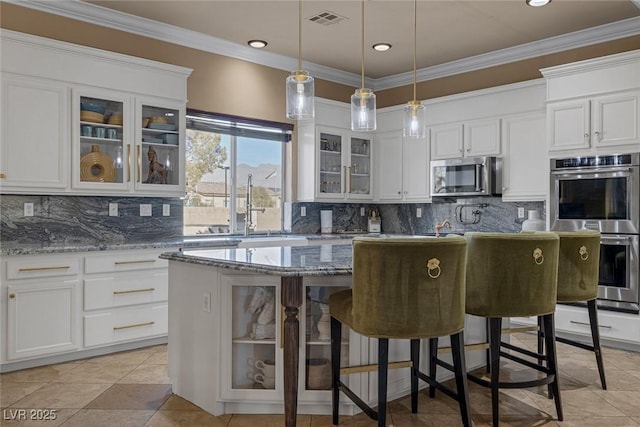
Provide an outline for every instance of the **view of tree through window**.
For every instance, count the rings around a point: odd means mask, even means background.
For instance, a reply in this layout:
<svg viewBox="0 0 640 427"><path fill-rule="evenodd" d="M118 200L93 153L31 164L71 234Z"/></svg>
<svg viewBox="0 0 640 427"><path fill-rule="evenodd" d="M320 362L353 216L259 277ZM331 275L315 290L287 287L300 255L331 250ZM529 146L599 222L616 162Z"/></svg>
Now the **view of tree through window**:
<svg viewBox="0 0 640 427"><path fill-rule="evenodd" d="M184 235L243 233L247 231L254 233L282 230L283 172L284 144L288 137L286 130L271 127L245 120L240 124L228 119L200 113L196 116L187 115L186 148L186 194L184 208ZM250 174L252 186L248 187ZM250 205L251 211L247 213Z"/></svg>

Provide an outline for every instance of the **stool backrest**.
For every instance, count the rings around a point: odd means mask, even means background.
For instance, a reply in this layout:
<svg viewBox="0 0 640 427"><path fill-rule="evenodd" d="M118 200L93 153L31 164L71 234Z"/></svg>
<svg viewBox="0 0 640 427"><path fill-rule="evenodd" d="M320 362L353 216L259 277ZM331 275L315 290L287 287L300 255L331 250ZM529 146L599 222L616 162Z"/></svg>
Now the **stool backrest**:
<svg viewBox="0 0 640 427"><path fill-rule="evenodd" d="M557 301L563 302L586 301L595 299L598 293L599 271L600 243L601 236L600 232L591 230L582 230L569 232L556 232L560 238L560 246L558 272L558 282Z"/></svg>
<svg viewBox="0 0 640 427"><path fill-rule="evenodd" d="M559 238L557 234L549 232L521 233L492 233L470 232L465 234L468 243L467 250L467 268L466 313L487 317L535 316L553 313L556 305Z"/></svg>
<svg viewBox="0 0 640 427"><path fill-rule="evenodd" d="M466 261L466 240L462 237L434 238L374 238L358 237L353 239L353 310L353 329L368 336L383 338L423 338L450 335L462 331L464 326L465 269Z"/></svg>

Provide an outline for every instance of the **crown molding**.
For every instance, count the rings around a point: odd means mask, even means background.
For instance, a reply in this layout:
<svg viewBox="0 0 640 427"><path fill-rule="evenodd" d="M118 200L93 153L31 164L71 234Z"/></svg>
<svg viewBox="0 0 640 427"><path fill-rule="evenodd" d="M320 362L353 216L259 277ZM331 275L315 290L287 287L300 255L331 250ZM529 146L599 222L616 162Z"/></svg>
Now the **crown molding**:
<svg viewBox="0 0 640 427"><path fill-rule="evenodd" d="M294 70L298 68L297 59L269 52L256 50L246 46L178 27L131 15L77 0L50 1L38 0L1 0L5 2L110 28L249 62L281 70ZM523 60L640 34L640 16L621 21L492 52L417 70L416 79L420 82ZM303 60L303 68L317 78L355 87L361 86L360 75L309 62ZM365 85L375 90L380 90L413 84L413 71L376 79L366 78ZM640 7L640 0L632 0L636 6Z"/></svg>

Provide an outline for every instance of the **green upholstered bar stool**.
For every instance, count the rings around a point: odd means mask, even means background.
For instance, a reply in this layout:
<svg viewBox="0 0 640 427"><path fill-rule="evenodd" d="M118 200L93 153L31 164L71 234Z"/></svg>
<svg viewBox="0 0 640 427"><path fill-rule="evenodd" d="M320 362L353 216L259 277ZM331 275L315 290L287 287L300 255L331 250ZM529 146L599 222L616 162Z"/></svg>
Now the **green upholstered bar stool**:
<svg viewBox="0 0 640 427"><path fill-rule="evenodd" d="M491 388L493 425L499 426L499 388L525 388L548 384L553 393L558 419L562 421L563 417L559 388L554 335L554 315L556 303L559 238L557 234L547 232L525 233L465 233L467 240L466 313L488 318L488 330L490 381L469 373L469 380ZM502 318L540 316L545 335L546 354L540 354L516 347L501 340ZM500 381L500 360L501 356L543 373L543 377L525 381ZM502 347L510 349L511 353L501 351ZM537 363L541 360L546 363L543 367ZM527 360L516 353L527 356Z"/></svg>
<svg viewBox="0 0 640 427"><path fill-rule="evenodd" d="M592 345L588 345L578 341L556 336L556 341L591 351L595 353L602 389L607 389L600 341L596 300L598 292L600 244L601 236L600 232L591 230L580 230L568 232L555 232L559 235L560 241L557 294L557 302L571 303L576 302L586 302L588 311L592 340ZM539 334L538 347L541 352L544 345L544 335L541 330Z"/></svg>
<svg viewBox="0 0 640 427"><path fill-rule="evenodd" d="M411 413L417 413L418 403L418 380L421 379L459 401L460 412L464 426L471 426L464 352L464 316L466 241L463 237L435 238L378 238L356 237L353 241L353 260L352 289L338 292L330 296L333 409L333 425L338 424L340 390L371 418L378 421L378 426L386 426L387 375L389 367L411 367ZM340 350L342 324L346 325L359 334L378 339L378 364L356 368L356 372L378 371L378 408L376 412L341 381ZM449 389L431 377L419 371L420 349L420 340L441 336L450 336L454 363L448 367L455 372L456 390ZM389 363L388 352L389 338L410 340L411 363ZM343 374L354 371L343 367Z"/></svg>

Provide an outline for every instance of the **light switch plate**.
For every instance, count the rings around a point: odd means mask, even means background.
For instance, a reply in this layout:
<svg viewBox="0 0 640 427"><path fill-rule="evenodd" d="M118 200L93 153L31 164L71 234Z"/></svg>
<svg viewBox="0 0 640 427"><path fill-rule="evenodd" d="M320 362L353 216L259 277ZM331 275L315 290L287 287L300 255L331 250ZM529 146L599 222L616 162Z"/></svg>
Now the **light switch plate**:
<svg viewBox="0 0 640 427"><path fill-rule="evenodd" d="M114 216L118 216L118 203L109 203L109 216L116 217Z"/></svg>
<svg viewBox="0 0 640 427"><path fill-rule="evenodd" d="M303 205L300 209L300 213L301 217L305 217L306 215L306 207L304 206Z"/></svg>
<svg viewBox="0 0 640 427"><path fill-rule="evenodd" d="M163 204L163 208L162 212L163 216L170 216L170 205L168 204Z"/></svg>
<svg viewBox="0 0 640 427"><path fill-rule="evenodd" d="M525 214L525 211L523 207L518 207L518 214L517 212L518 218L524 218Z"/></svg>
<svg viewBox="0 0 640 427"><path fill-rule="evenodd" d="M208 292L207 292L203 294L203 304L202 308L204 312L211 312L211 294Z"/></svg>
<svg viewBox="0 0 640 427"><path fill-rule="evenodd" d="M140 207L140 216L152 216L152 205L150 204L141 204Z"/></svg>
<svg viewBox="0 0 640 427"><path fill-rule="evenodd" d="M365 209L366 208L362 207L360 209L360 216L365 216Z"/></svg>
<svg viewBox="0 0 640 427"><path fill-rule="evenodd" d="M422 216L422 208L416 208L416 216L417 218L421 218Z"/></svg>
<svg viewBox="0 0 640 427"><path fill-rule="evenodd" d="M34 203L24 203L24 216L26 217L30 217L34 216Z"/></svg>

